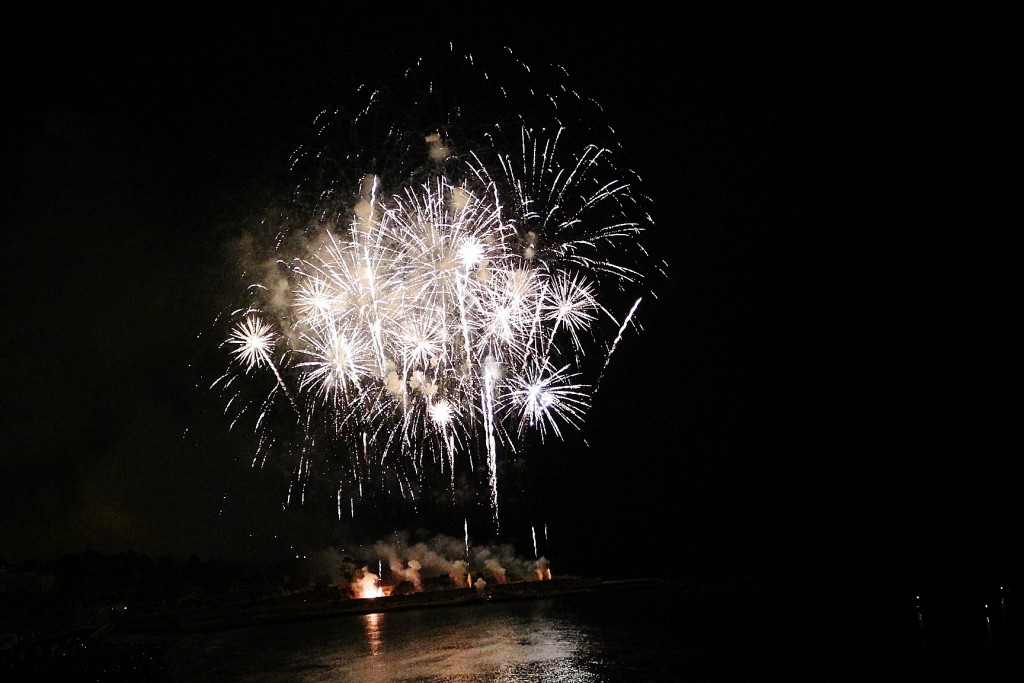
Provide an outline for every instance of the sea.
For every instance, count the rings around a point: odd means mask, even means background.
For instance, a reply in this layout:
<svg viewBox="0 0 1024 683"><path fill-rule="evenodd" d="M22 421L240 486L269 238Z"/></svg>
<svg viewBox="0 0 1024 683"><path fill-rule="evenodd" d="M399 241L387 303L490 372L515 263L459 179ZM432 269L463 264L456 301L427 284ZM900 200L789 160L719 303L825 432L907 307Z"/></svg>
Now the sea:
<svg viewBox="0 0 1024 683"><path fill-rule="evenodd" d="M801 585L753 582L709 584L677 581L623 582L596 591L520 600L348 615L200 633L185 633L157 641L116 638L104 647L94 643L92 655L67 653L64 661L7 671L38 680L241 682L431 683L549 682L554 683L619 683L765 679L830 681L897 680L1024 680L1024 651L1017 588L997 585L911 591L879 586Z"/></svg>

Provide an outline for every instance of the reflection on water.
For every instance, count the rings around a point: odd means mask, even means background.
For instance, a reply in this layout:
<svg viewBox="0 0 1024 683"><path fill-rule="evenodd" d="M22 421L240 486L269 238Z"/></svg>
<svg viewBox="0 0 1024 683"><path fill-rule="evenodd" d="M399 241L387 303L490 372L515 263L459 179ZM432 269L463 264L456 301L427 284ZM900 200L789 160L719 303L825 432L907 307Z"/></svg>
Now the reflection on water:
<svg viewBox="0 0 1024 683"><path fill-rule="evenodd" d="M384 616L382 613L374 613L361 616L365 624L368 642L371 656L377 656L380 654L381 634L381 626Z"/></svg>
<svg viewBox="0 0 1024 683"><path fill-rule="evenodd" d="M370 614L189 636L169 654L175 680L206 681L312 681L386 683L401 681L463 683L501 681L550 681L570 683L606 683L631 678L617 678L609 667L630 670L629 661L612 661L619 646L628 645L629 637L615 644L617 627L610 631L597 622L609 620L608 607L594 596L569 596L558 598ZM610 620L642 637L645 629L633 617L623 613L622 618ZM644 680L673 680L653 673Z"/></svg>
<svg viewBox="0 0 1024 683"><path fill-rule="evenodd" d="M917 633L920 655L920 662L927 662L928 645L923 610L921 603L921 595L915 595L915 615L917 626Z"/></svg>
<svg viewBox="0 0 1024 683"><path fill-rule="evenodd" d="M847 677L930 677L944 673L1001 672L1021 665L1021 631L1003 592L984 601L914 593L882 592L867 589L820 592L775 586L715 587L664 585L612 589L594 594L351 616L190 636L179 642L167 655L172 681L296 681L382 683L488 683L499 682L612 683L718 679L773 673L799 679Z"/></svg>
<svg viewBox="0 0 1024 683"><path fill-rule="evenodd" d="M305 680L356 680L374 682L405 680L419 681L438 680L518 680L516 672L542 666L549 675L558 670L558 677L550 680L579 681L593 680L573 662L585 645L585 639L536 612L531 615L488 612L484 609L467 609L444 616L424 613L410 621L405 613L373 614L389 637L383 640L379 638L380 631L367 630L370 657L355 656L348 643L334 641L332 650L323 653L318 663L327 667L322 674ZM392 622L412 621L416 628L410 629L411 623L396 623L394 630L389 630ZM391 639L391 633L406 635Z"/></svg>

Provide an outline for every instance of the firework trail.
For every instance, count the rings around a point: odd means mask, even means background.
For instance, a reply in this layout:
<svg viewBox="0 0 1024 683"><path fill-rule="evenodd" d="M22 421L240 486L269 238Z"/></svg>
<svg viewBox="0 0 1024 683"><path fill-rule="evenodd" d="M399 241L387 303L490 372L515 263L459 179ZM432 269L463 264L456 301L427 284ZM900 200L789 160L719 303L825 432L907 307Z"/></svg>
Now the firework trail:
<svg viewBox="0 0 1024 683"><path fill-rule="evenodd" d="M484 488L495 524L499 518L499 469L527 445L581 426L611 354L634 315L649 269L641 238L652 223L634 175L618 166L613 132L599 126L600 108L565 85L565 71L552 67L546 80L507 53L496 71L484 70L473 57L450 51L435 70L422 60L379 88L359 88L360 107L322 112L316 119L312 142L298 147L289 164L299 180L287 201L270 207L246 235L240 259L245 301L228 315L229 366L213 386L225 392L234 421L249 414L259 437L257 463L273 452L300 464L293 470L301 487L315 470L331 479L338 512L377 492L414 501L442 492L453 500L458 482L470 481Z"/></svg>

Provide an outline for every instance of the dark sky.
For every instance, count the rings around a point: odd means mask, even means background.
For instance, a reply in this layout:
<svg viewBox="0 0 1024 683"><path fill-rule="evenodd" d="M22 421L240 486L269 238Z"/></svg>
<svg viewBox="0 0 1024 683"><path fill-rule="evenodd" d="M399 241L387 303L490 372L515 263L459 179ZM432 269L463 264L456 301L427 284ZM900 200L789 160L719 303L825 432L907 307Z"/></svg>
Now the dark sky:
<svg viewBox="0 0 1024 683"><path fill-rule="evenodd" d="M644 333L623 339L580 434L551 449L546 492L560 503L548 521L553 555L639 573L745 572L844 567L895 572L1006 571L1021 537L1015 420L1019 394L1011 357L1013 251L1008 242L1021 223L1005 166L1019 159L1019 131L1009 125L1019 48L1005 39L998 16L719 15L649 11L603 16L567 12L401 16L369 12L293 16L284 10L227 16L32 12L4 29L3 239L5 244L0 484L0 557L11 561L85 550L212 557L272 546L277 532L298 543L315 543L321 524L279 514L276 485L248 469L251 441L227 430L216 399L196 385L195 368L216 352L208 331L220 303L217 292L230 223L273 182L319 110L342 95L336 88L391 53L410 59L451 39L466 50L506 43L526 61L560 63L604 109L653 203L652 251L669 263L669 277L640 310Z"/></svg>

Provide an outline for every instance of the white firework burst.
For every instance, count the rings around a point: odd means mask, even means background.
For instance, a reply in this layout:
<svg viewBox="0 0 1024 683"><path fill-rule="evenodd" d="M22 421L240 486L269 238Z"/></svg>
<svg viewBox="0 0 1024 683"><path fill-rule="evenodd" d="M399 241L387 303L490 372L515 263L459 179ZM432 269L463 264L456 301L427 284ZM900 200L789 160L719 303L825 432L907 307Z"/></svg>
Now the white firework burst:
<svg viewBox="0 0 1024 683"><path fill-rule="evenodd" d="M514 449L533 432L543 439L581 426L600 378L582 379L596 368L602 372L638 304L619 316L619 296L644 285L646 252L639 239L651 220L635 187L636 177L615 164L614 144L574 143L582 135L556 116L542 125L504 119L467 124L468 108L447 106L436 121L421 127L400 120L387 125L380 148L345 150L337 159L341 174L314 192L312 180L301 184L293 203L306 209L308 218L300 230L286 220L270 240L275 268L252 267L260 277L245 290L256 295L228 336L234 356L247 373L270 368L287 397L297 435L289 441L309 472L313 452L324 451L324 460L341 460L336 491L349 482L361 492L368 477L392 477L403 496L418 496L433 470L443 470L453 486L455 468L486 462L491 504L497 520L497 462L502 444ZM352 132L395 112L431 111L442 80L410 77L401 83L415 92L400 106L386 104L387 89L371 90L370 102L347 122ZM560 115L565 106L586 101L565 87L558 97L542 100ZM329 156L326 142L319 150L299 148L292 165ZM507 118L509 91L500 86L496 113ZM259 401L260 425L275 402L269 397ZM318 121L318 135L328 136L330 116ZM489 75L480 82L494 88Z"/></svg>

